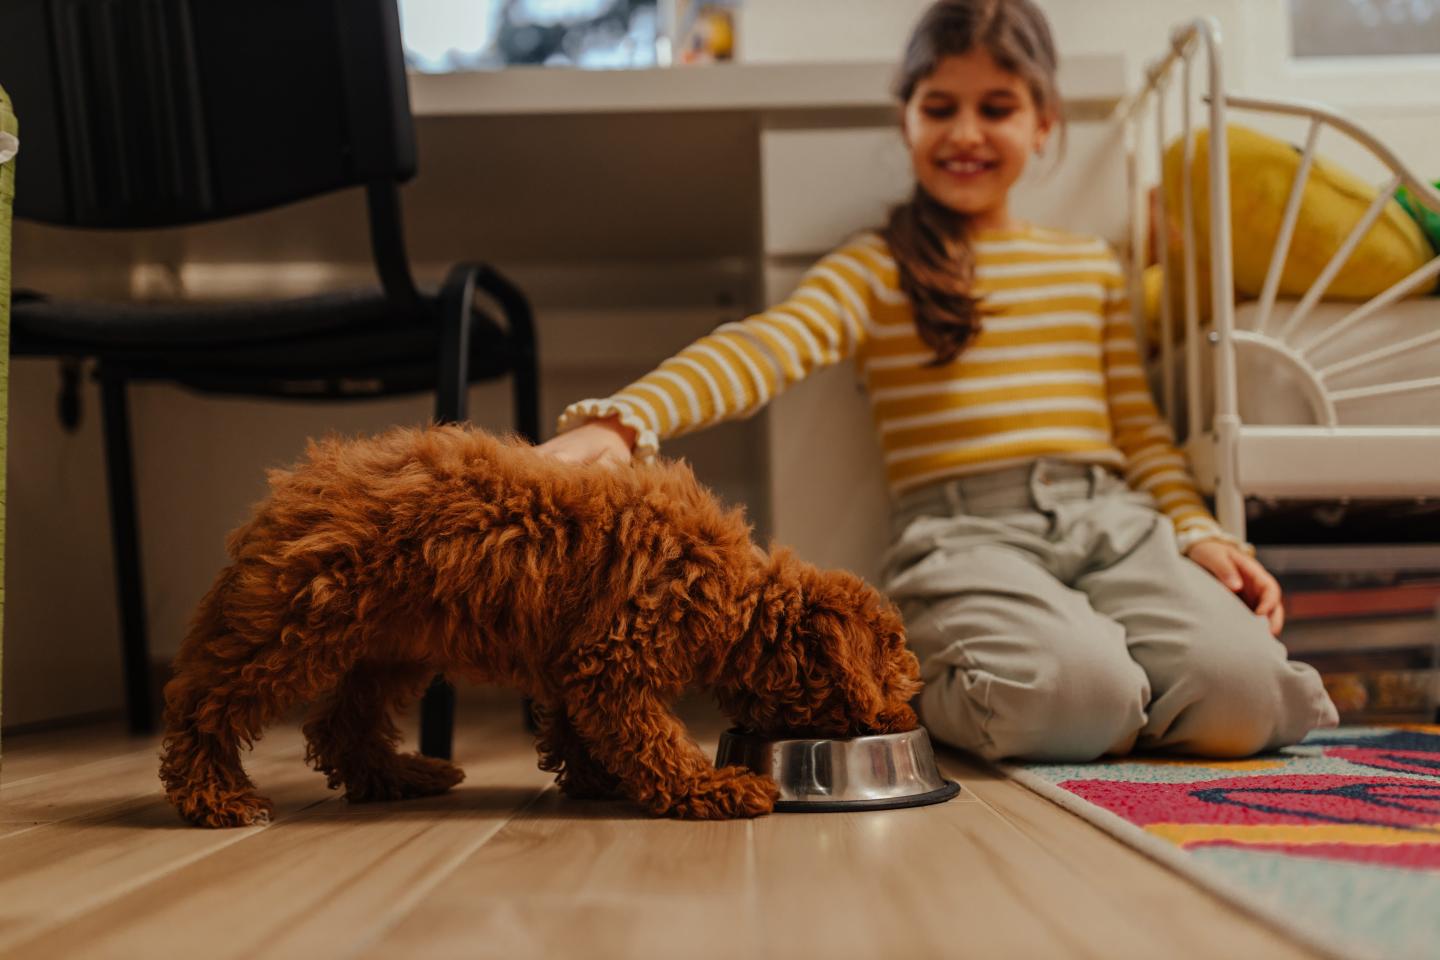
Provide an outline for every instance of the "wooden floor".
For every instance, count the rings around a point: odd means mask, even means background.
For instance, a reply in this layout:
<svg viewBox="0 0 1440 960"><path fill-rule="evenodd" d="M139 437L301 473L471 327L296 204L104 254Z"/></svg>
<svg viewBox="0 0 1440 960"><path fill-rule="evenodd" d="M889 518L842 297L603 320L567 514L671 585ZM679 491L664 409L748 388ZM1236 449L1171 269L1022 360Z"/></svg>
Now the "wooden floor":
<svg viewBox="0 0 1440 960"><path fill-rule="evenodd" d="M298 731L278 727L258 746L248 765L257 784L277 802L277 819L268 826L211 832L182 825L165 803L157 780L156 744L100 729L8 738L0 777L0 956L7 958L155 957L774 957L1297 958L1311 955L1041 798L955 755L941 763L965 788L958 800L924 809L848 814L778 815L750 822L690 823L644 819L623 805L562 800L538 769L513 703L463 702L456 752L469 778L446 798L387 805L351 806L326 789L321 777L304 766ZM709 749L720 726L714 721L695 727Z"/></svg>

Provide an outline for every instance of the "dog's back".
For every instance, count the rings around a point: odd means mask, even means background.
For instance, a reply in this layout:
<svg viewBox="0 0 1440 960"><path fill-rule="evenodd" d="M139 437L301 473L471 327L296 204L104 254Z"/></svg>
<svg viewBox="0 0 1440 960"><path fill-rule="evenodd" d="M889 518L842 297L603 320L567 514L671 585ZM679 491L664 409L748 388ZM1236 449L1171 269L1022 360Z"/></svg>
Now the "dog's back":
<svg viewBox="0 0 1440 960"><path fill-rule="evenodd" d="M443 623L442 630L472 629L483 635L561 642L578 616L626 596L640 582L664 579L664 569L689 563L745 568L754 558L744 514L723 507L681 462L620 468L560 463L539 454L521 440L499 438L470 427L396 428L372 438L313 441L300 464L270 473L271 494L227 541L234 567L274 579L274 593L309 621L335 614L362 621L367 632L394 633L393 641L427 639L390 626ZM491 668L507 676L522 668L509 651L493 649ZM395 653L408 657L420 652L409 648Z"/></svg>

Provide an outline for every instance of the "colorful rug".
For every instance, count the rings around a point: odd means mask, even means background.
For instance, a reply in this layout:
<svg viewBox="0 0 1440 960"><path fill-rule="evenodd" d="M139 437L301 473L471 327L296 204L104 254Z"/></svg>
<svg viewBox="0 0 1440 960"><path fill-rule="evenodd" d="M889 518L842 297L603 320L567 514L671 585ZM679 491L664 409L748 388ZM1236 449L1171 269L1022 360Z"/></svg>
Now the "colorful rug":
<svg viewBox="0 0 1440 960"><path fill-rule="evenodd" d="M1342 957L1440 958L1440 726L1346 728L1313 733L1304 743L1273 755L1235 762L1148 758L1080 765L1028 764L1005 769L1010 776L1322 952Z"/></svg>

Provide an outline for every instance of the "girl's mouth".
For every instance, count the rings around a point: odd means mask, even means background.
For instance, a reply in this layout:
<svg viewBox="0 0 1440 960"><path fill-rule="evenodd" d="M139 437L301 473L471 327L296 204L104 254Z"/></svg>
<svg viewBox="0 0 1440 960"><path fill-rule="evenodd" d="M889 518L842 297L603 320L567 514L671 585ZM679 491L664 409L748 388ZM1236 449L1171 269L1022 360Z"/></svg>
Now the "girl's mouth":
<svg viewBox="0 0 1440 960"><path fill-rule="evenodd" d="M967 178L976 177L992 171L998 167L997 161L963 158L953 158L937 161L937 165L941 170L950 175L961 178Z"/></svg>

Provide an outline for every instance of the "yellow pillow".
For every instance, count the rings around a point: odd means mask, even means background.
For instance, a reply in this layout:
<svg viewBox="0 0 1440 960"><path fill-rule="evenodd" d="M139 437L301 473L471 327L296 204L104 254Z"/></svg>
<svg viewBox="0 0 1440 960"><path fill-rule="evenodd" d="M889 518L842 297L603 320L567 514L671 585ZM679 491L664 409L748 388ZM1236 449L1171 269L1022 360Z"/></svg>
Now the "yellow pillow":
<svg viewBox="0 0 1440 960"><path fill-rule="evenodd" d="M1244 127L1228 126L1235 291L1241 299L1260 296L1301 154L1294 146ZM1317 155L1307 180L1295 231L1279 286L1280 296L1296 298L1304 295L1372 202L1377 189ZM1325 299L1363 301L1381 293L1427 262L1434 255L1416 222L1392 199L1326 291ZM1172 290L1177 328L1183 319L1183 275L1176 242L1182 225L1181 188L1184 142L1179 139L1166 150L1163 168L1171 242ZM1193 170L1197 229L1197 260L1202 316L1208 316L1209 245L1208 236L1208 131L1197 132Z"/></svg>

